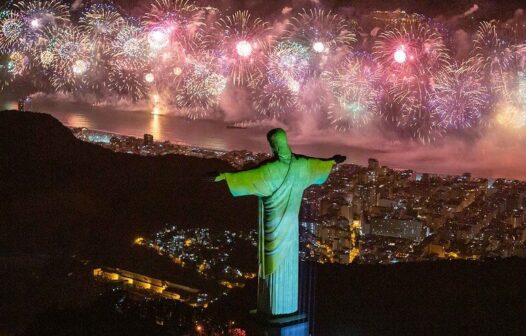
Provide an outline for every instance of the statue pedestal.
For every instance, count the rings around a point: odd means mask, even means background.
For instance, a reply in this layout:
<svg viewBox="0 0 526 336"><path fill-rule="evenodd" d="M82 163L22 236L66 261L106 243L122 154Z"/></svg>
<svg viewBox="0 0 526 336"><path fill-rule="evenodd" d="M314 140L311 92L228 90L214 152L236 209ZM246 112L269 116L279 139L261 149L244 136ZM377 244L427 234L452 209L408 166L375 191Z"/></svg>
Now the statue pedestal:
<svg viewBox="0 0 526 336"><path fill-rule="evenodd" d="M249 312L257 322L259 331L258 335L265 336L309 336L309 323L306 314L299 313L282 316L264 316L257 314L256 310Z"/></svg>

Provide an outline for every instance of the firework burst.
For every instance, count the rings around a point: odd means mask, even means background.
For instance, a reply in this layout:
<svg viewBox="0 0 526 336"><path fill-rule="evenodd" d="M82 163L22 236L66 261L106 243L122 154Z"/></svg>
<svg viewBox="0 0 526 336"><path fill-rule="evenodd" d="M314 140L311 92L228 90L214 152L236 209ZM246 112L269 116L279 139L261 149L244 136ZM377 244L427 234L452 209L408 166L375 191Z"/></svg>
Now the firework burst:
<svg viewBox="0 0 526 336"><path fill-rule="evenodd" d="M83 83L89 90L101 94L109 85L109 78L108 74L111 67L121 59L125 59L124 55L118 53L123 51L119 48L120 44L112 44L116 39L117 35L126 27L126 21L113 4L93 4L84 10L79 20L79 28L82 33L89 38L91 43L89 65L83 73L85 63L80 62L81 66L76 67L77 76L82 74L83 78ZM122 39L126 39L126 33L123 33L124 37L121 34Z"/></svg>
<svg viewBox="0 0 526 336"><path fill-rule="evenodd" d="M139 100L147 96L148 90L145 80L145 77L148 72L143 63L136 63L132 61L121 60L117 60L109 70L108 79L108 86L113 93L115 93L124 98L128 97L135 101Z"/></svg>
<svg viewBox="0 0 526 336"><path fill-rule="evenodd" d="M288 86L281 82L277 81L268 81L267 79L263 79L255 84L253 88L253 98L252 100L254 109L259 116L265 118L281 118L295 111L297 107L297 93L292 91Z"/></svg>
<svg viewBox="0 0 526 336"><path fill-rule="evenodd" d="M177 91L176 102L177 107L186 111L189 118L193 119L205 117L218 106L220 96L226 88L227 79L218 65L213 55L209 53L204 53L197 58L188 60L181 82Z"/></svg>
<svg viewBox="0 0 526 336"><path fill-rule="evenodd" d="M154 50L163 50L171 46L174 48L181 48L189 50L195 49L197 44L199 44L198 40L202 39L204 25L201 9L188 0L158 0L153 3L144 17L145 26L145 30L148 35L149 46Z"/></svg>
<svg viewBox="0 0 526 336"><path fill-rule="evenodd" d="M22 49L17 43L23 38L24 34L23 25L22 21L19 15L11 11L2 11L0 14L0 52L4 54L10 52L15 46L18 49Z"/></svg>
<svg viewBox="0 0 526 336"><path fill-rule="evenodd" d="M473 57L472 61L477 70L481 70L486 71L492 75L500 75L509 70L516 64L519 57L524 50L525 46L523 44L515 45L499 36L496 22L482 22L480 25L478 30L475 35L474 42Z"/></svg>
<svg viewBox="0 0 526 336"><path fill-rule="evenodd" d="M412 136L417 139L427 142L428 138L426 132L430 132L439 125L439 119L438 114L433 111L428 104L430 91L426 81L416 76L410 76L406 75L402 80L397 81L396 85L389 86L388 94L395 104L393 105L400 109L400 115L396 118L397 126L405 131L409 129L416 130ZM421 127L419 127L419 121L422 121ZM429 120L436 120L435 124Z"/></svg>
<svg viewBox="0 0 526 336"><path fill-rule="evenodd" d="M395 103L389 107L399 107L401 112L398 117L396 126L402 131L402 134L408 134L414 139L424 143L430 143L444 136L446 129L446 124L442 122L440 116L437 111L433 109L430 103L431 97L431 91L426 81L416 77L407 76L395 86L390 87L389 94Z"/></svg>
<svg viewBox="0 0 526 336"><path fill-rule="evenodd" d="M49 65L52 69L51 82L55 89L62 92L75 91L81 87L86 73L90 66L90 43L88 37L75 26L65 26L61 27L53 27L45 32L45 37L47 41L46 55L52 55L52 61Z"/></svg>
<svg viewBox="0 0 526 336"><path fill-rule="evenodd" d="M433 71L440 70L447 66L450 62L450 56L441 35L428 24L419 22L415 23L404 24L391 30L387 30L381 33L373 48L373 54L378 62L383 66L390 75L390 81L395 81L404 75L413 75L428 78Z"/></svg>
<svg viewBox="0 0 526 336"><path fill-rule="evenodd" d="M143 33L141 28L130 23L128 23L120 29L113 41L111 52L114 57L120 61L126 61L144 63L148 62L148 45L147 40Z"/></svg>
<svg viewBox="0 0 526 336"><path fill-rule="evenodd" d="M273 48L272 48L268 57L267 74L270 82L278 82L276 87L288 87L289 90L293 92L298 92L301 88L301 86L306 79L311 74L310 61L310 54L307 48L298 43L288 41L279 43Z"/></svg>
<svg viewBox="0 0 526 336"><path fill-rule="evenodd" d="M363 126L379 113L381 94L378 83L379 77L380 79L378 68L374 62L368 57L361 57L353 55L346 60L334 71L327 71L322 74L322 78L328 87L332 95L332 100L329 105L328 116L331 124L338 130L348 130L354 127Z"/></svg>
<svg viewBox="0 0 526 336"><path fill-rule="evenodd" d="M447 67L450 62L450 57L441 35L428 24L421 22L411 22L388 30L381 33L373 48L373 54L386 75L384 82L390 97L396 105L400 107L400 114L394 118L399 128L406 128L412 131L412 137L423 142L429 142L443 135L444 130L437 113L430 108L429 99L433 89L433 76Z"/></svg>
<svg viewBox="0 0 526 336"><path fill-rule="evenodd" d="M225 66L228 70L232 81L235 85L241 85L261 75L264 65L264 60L263 53L265 49L265 41L268 36L270 25L259 18L253 18L248 11L238 11L231 15L220 19L216 22L206 40L206 45L210 48L218 49L223 56L221 59Z"/></svg>
<svg viewBox="0 0 526 336"><path fill-rule="evenodd" d="M24 75L24 74L28 68L30 63L29 59L26 55L21 52L15 51L9 55L9 59L8 66L9 70L13 76L13 77L20 76Z"/></svg>
<svg viewBox="0 0 526 336"><path fill-rule="evenodd" d="M509 88L511 82L515 77L515 72L521 58L525 54L526 48L524 44L512 44L509 40L499 37L498 31L497 22L482 22L479 27L475 35L473 52L470 60L473 71L483 73L488 83L488 86L496 101L505 100L509 100L512 93Z"/></svg>
<svg viewBox="0 0 526 336"><path fill-rule="evenodd" d="M464 64L460 65L453 64L436 75L435 80L434 91L430 99L432 107L440 116L441 121L449 128L459 129L472 127L478 124L485 108L487 108L489 98L487 90L483 84L481 76L476 72L471 71L471 69Z"/></svg>
<svg viewBox="0 0 526 336"><path fill-rule="evenodd" d="M30 50L38 44L46 29L49 29L56 26L68 23L70 19L69 14L69 7L59 0L49 0L45 1L37 0L27 0L23 1L20 1L14 4L13 9L18 13L21 25L22 35L17 44L25 50Z"/></svg>
<svg viewBox="0 0 526 336"><path fill-rule="evenodd" d="M105 48L109 47L109 43L114 39L117 34L125 24L125 20L113 5L109 4L93 4L83 11L82 15L79 20L79 27L85 34L89 36L91 41L95 43L97 48Z"/></svg>
<svg viewBox="0 0 526 336"><path fill-rule="evenodd" d="M349 49L356 40L356 36L353 26L341 16L330 11L325 11L322 9L312 9L308 11L304 9L296 16L292 17L286 32L287 37L299 43L313 52L319 54L326 54L342 48Z"/></svg>

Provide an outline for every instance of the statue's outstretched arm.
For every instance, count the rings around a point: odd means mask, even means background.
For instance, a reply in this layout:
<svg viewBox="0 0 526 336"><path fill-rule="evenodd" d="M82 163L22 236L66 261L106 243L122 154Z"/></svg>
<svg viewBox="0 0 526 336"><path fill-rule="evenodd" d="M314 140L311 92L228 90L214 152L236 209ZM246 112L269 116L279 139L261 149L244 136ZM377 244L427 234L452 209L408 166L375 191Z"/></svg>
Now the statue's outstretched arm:
<svg viewBox="0 0 526 336"><path fill-rule="evenodd" d="M308 159L312 159L326 162L331 161L332 161L335 163L342 163L346 161L347 157L339 154L337 154L329 158L321 158L306 156L302 155L298 155L296 156L303 157Z"/></svg>
<svg viewBox="0 0 526 336"><path fill-rule="evenodd" d="M304 156L307 158L314 159L327 162L328 161L333 161L336 163L342 163L347 160L346 156L345 156L337 154L329 158L320 158Z"/></svg>
<svg viewBox="0 0 526 336"><path fill-rule="evenodd" d="M337 163L342 163L346 161L346 156L341 155L337 154L335 155L331 158L331 159L335 161Z"/></svg>
<svg viewBox="0 0 526 336"><path fill-rule="evenodd" d="M224 173L219 173L215 176L214 181L215 182L219 182L227 179L226 178L226 177Z"/></svg>
<svg viewBox="0 0 526 336"><path fill-rule="evenodd" d="M273 185L267 182L268 176L267 167L264 165L255 168L233 172L216 173L211 180L215 182L226 181L227 184L231 193L234 197L241 196L254 195L259 197L271 195L273 191L272 186Z"/></svg>
<svg viewBox="0 0 526 336"><path fill-rule="evenodd" d="M204 180L208 182L217 182L225 180L226 178L224 174L216 171L211 171L213 172L208 172L205 177Z"/></svg>
<svg viewBox="0 0 526 336"><path fill-rule="evenodd" d="M346 157L341 155L335 155L332 157L327 159L315 158L306 158L308 163L307 170L308 168L308 177L306 180L306 185L308 186L314 184L319 185L325 183L334 165L339 163L343 163L346 159Z"/></svg>

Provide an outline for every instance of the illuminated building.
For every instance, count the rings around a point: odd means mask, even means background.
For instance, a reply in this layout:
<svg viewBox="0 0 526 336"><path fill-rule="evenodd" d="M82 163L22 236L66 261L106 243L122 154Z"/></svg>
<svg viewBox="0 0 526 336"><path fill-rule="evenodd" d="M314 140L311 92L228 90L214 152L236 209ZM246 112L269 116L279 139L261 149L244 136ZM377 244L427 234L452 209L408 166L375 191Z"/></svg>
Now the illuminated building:
<svg viewBox="0 0 526 336"><path fill-rule="evenodd" d="M231 289L236 287L237 288L244 288L245 286L245 284L241 282L233 282L226 280L221 280L220 279L219 284L228 288Z"/></svg>
<svg viewBox="0 0 526 336"><path fill-rule="evenodd" d="M351 233L351 237L350 241L352 249L351 250L349 254L349 263L352 263L357 256L359 256L360 252L358 237L361 231L361 221L359 217L358 217L354 219L350 225Z"/></svg>
<svg viewBox="0 0 526 336"><path fill-rule="evenodd" d="M315 236L317 236L319 232L319 226L317 222L315 221L310 221L308 222L302 222L301 224L305 229L306 231Z"/></svg>
<svg viewBox="0 0 526 336"><path fill-rule="evenodd" d="M516 193L510 196L507 203L507 209L510 210L518 210L523 209L523 195L520 193Z"/></svg>
<svg viewBox="0 0 526 336"><path fill-rule="evenodd" d="M370 233L374 235L395 237L407 239L417 241L421 241L424 237L424 232L422 222L418 220L412 219L396 219L388 218L388 219L376 217L370 220Z"/></svg>
<svg viewBox="0 0 526 336"><path fill-rule="evenodd" d="M386 198L382 198L378 197L376 204L376 206L383 208L390 208L388 209L394 208L396 203L395 200Z"/></svg>
<svg viewBox="0 0 526 336"><path fill-rule="evenodd" d="M352 207L349 205L342 205L340 208L339 212L339 216L346 218L349 222L352 220L352 214L353 216Z"/></svg>
<svg viewBox="0 0 526 336"><path fill-rule="evenodd" d="M373 158L369 158L368 161L368 166L369 170L376 171L380 170L379 169L379 162L378 160Z"/></svg>
<svg viewBox="0 0 526 336"><path fill-rule="evenodd" d="M132 272L116 268L101 267L93 269L93 277L102 281L122 284L124 288L152 295L157 295L167 299L175 300L189 303L194 306L206 306L207 302L198 302L199 290L167 281L160 280Z"/></svg>
<svg viewBox="0 0 526 336"><path fill-rule="evenodd" d="M510 224L513 228L517 228L521 227L525 220L525 214L523 210L514 210L511 215L510 218Z"/></svg>
<svg viewBox="0 0 526 336"><path fill-rule="evenodd" d="M446 257L446 253L444 247L444 246L434 243L429 243L424 247L423 251L423 255L428 257L433 256L434 256L441 259Z"/></svg>
<svg viewBox="0 0 526 336"><path fill-rule="evenodd" d="M24 112L25 110L25 99L19 99L18 102L18 111L20 112Z"/></svg>
<svg viewBox="0 0 526 336"><path fill-rule="evenodd" d="M144 146L150 146L154 144L154 139L153 135L149 134L144 134Z"/></svg>

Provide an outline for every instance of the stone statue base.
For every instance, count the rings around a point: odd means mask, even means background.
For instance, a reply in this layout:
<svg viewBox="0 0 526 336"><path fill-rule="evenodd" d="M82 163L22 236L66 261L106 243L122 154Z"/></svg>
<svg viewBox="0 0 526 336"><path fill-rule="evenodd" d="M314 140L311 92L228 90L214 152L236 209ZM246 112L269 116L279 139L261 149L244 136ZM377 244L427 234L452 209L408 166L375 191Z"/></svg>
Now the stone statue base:
<svg viewBox="0 0 526 336"><path fill-rule="evenodd" d="M306 314L298 313L280 316L269 316L258 314L256 310L253 310L249 312L256 321L258 326L258 331L257 335L266 336L309 336L309 325Z"/></svg>

